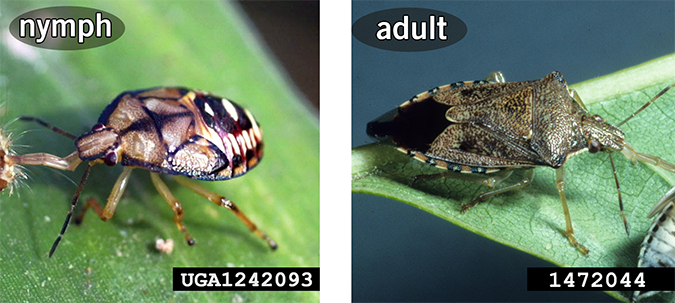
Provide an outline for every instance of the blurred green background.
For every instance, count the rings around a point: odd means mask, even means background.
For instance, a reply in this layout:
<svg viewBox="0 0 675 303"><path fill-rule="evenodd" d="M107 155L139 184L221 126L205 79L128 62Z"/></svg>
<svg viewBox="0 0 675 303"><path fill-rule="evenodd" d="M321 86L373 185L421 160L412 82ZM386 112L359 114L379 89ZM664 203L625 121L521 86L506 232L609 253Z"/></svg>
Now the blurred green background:
<svg viewBox="0 0 675 303"><path fill-rule="evenodd" d="M114 14L125 23L126 31L120 39L103 47L77 51L44 50L19 43L3 29L0 44L0 101L4 104L2 122L13 135L17 153L47 152L64 157L74 149L73 142L37 125L13 121L19 115L38 116L78 136L89 129L105 106L121 91L158 86L179 85L207 91L228 98L249 109L261 124L266 145L265 156L259 166L242 177L222 182L199 182L204 186L231 199L266 232L279 243L279 250L272 252L227 210L222 209L181 187L169 177L163 178L183 205L185 213L184 223L198 244L189 248L172 221L173 212L155 191L145 170L134 170L130 184L112 220L104 223L94 215L88 215L81 226L71 225L53 258L49 259L47 254L61 226L82 171L64 172L42 167L27 167L28 179L10 196L4 192L0 197L0 302L88 302L101 301L172 302L212 301L225 302L297 302L318 301L318 292L173 292L171 269L177 266L290 266L319 266L319 136L317 110L305 100L311 98L318 107L318 67L308 73L317 80L301 93L262 39L238 3L218 1L3 1L0 5L0 23L5 30L11 20L24 12L49 6L64 5L93 7ZM83 193L83 199L92 196L104 202L122 168L95 166ZM288 43L297 49L315 48L316 60L306 56L301 65L318 66L318 46L287 36ZM156 238L172 239L177 243L172 255L160 254L153 248ZM268 22L280 29L290 27L270 18ZM272 36L285 36L280 31Z"/></svg>

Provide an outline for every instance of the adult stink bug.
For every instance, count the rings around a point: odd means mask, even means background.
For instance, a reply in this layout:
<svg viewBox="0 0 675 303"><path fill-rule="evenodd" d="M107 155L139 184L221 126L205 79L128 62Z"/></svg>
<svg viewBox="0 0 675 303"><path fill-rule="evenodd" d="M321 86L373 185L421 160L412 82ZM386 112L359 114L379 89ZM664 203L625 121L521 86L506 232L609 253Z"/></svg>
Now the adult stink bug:
<svg viewBox="0 0 675 303"><path fill-rule="evenodd" d="M675 267L675 186L665 194L651 211L648 217L651 217L658 213L649 229L645 238L641 245L641 248L638 260L638 267ZM636 302L644 298L657 294L657 291L650 291L643 293L639 291L635 291L630 302Z"/></svg>
<svg viewBox="0 0 675 303"><path fill-rule="evenodd" d="M589 251L575 239L564 191L565 186L563 165L570 157L585 151L596 153L600 151L608 152L619 151L629 159L650 163L675 173L675 166L657 157L636 152L624 140L624 134L618 127L627 121L667 91L670 87L665 89L627 119L615 126L608 123L598 115L590 115L576 92L568 88L562 75L558 72L553 72L539 80L506 83L500 71L488 76L486 80L459 82L435 88L417 95L390 112L367 124L367 134L377 140L394 142L398 150L430 165L460 173L485 175L481 182L492 187L505 179L516 169L525 169L523 180L514 184L483 193L470 203L462 206L462 212L495 195L528 186L533 178L533 168L539 166L549 166L556 169L556 184L562 204L566 222L566 233L570 243L586 255ZM619 191L620 208L627 234L629 231Z"/></svg>
<svg viewBox="0 0 675 303"><path fill-rule="evenodd" d="M39 119L31 117L21 117L22 120L35 121L75 141L76 151L63 158L44 153L17 155L13 158L16 163L28 165L42 165L64 170L73 170L85 160L88 164L73 198L70 209L59 235L48 254L51 258L66 230L92 166L101 163L109 165L121 164L125 168L115 183L104 210L92 198L86 202L85 210L91 206L101 219L105 221L111 218L125 189L133 168L143 168L150 171L152 183L174 211L174 221L190 246L195 243L182 222L183 212L180 202L175 198L158 174L182 175L194 179L213 181L224 180L240 176L257 165L263 154L262 132L257 122L249 111L228 100L206 93L178 87L167 87L123 92L108 105L90 131L78 137L74 136ZM233 202L190 181L186 178L178 177L177 182L214 203L229 209L273 249L277 247L276 243L256 226Z"/></svg>

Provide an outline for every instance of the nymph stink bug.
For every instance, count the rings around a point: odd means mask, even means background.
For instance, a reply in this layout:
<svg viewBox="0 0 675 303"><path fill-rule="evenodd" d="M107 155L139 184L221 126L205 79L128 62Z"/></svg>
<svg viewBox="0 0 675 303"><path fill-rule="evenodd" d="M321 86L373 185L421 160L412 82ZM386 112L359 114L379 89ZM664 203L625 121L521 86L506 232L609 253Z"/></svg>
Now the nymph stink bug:
<svg viewBox="0 0 675 303"><path fill-rule="evenodd" d="M665 194L651 211L648 218L658 214L650 227L642 244L638 260L638 267L675 267L675 186ZM635 291L630 302L636 302L642 299L656 294L658 291L651 291L645 292Z"/></svg>
<svg viewBox="0 0 675 303"><path fill-rule="evenodd" d="M528 186L533 178L533 168L539 166L549 166L556 169L556 184L562 204L566 222L566 233L570 242L584 254L588 254L588 249L576 241L564 193L564 174L563 165L570 157L585 151L596 153L600 151L611 152L620 150L629 160L648 162L675 173L675 166L656 157L636 152L624 140L624 134L618 127L627 121L664 93L668 88L664 90L627 119L615 126L608 123L598 115L590 115L581 100L573 90L569 90L563 77L559 72L553 72L540 80L506 83L501 72L491 74L485 81L466 81L438 87L417 95L394 110L369 123L367 127L368 135L378 140L394 142L398 150L430 165L459 173L484 175L483 184L493 186L507 178L516 169L525 169L523 181L484 193L470 203L462 206L462 212L495 195ZM625 218L619 190L620 207L627 234L629 229Z"/></svg>
<svg viewBox="0 0 675 303"><path fill-rule="evenodd" d="M178 87L167 87L123 92L102 113L98 121L89 132L77 137L34 117L21 117L22 120L35 121L75 141L77 150L63 158L44 153L29 154L13 157L16 163L28 165L42 165L64 170L73 170L85 160L88 164L73 198L70 209L59 235L49 253L50 258L56 249L68 225L92 166L101 162L111 166L119 163L125 167L115 184L104 209L100 208L94 200L88 200L85 209L91 206L102 220L106 221L112 217L122 194L125 189L133 167L150 170L152 183L174 211L174 221L190 246L195 242L182 223L183 211L180 202L174 197L158 174L182 175L194 179L211 181L224 180L240 176L257 165L263 154L262 132L257 122L249 111L228 100L206 93ZM214 203L229 209L273 249L277 247L276 243L256 226L233 202L182 177L177 177L177 182Z"/></svg>

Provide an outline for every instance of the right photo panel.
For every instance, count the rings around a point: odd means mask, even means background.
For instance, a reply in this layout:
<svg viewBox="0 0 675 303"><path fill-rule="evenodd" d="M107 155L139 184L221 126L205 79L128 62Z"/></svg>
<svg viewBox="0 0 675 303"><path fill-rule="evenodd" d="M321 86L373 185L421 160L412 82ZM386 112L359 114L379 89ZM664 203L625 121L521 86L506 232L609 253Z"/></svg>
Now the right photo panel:
<svg viewBox="0 0 675 303"><path fill-rule="evenodd" d="M352 300L356 302L406 301L431 302L675 302L675 235L675 144L675 88L675 34L674 1L620 1L616 2L480 1L352 1Z"/></svg>

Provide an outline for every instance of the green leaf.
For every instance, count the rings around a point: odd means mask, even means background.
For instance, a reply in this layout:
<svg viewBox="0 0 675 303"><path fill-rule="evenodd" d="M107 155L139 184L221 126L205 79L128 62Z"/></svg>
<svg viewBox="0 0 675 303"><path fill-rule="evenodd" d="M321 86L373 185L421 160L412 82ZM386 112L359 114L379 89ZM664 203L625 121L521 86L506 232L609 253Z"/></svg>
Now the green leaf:
<svg viewBox="0 0 675 303"><path fill-rule="evenodd" d="M198 182L204 186L229 198L280 245L274 253L229 211L215 205L180 186L169 176L162 177L184 207L184 222L197 243L190 248L173 222L173 212L152 186L148 172L137 168L114 216L109 222L103 222L94 214L88 214L81 226L71 225L52 259L46 256L63 223L83 167L74 172L63 172L43 167L25 167L29 177L10 197L5 191L0 199L0 302L91 302L95 301L156 302L295 302L318 301L318 292L172 292L172 268L190 266L219 267L319 267L319 135L317 118L303 103L259 41L233 3L225 1L70 1L59 5L87 6L113 13L125 23L126 31L120 39L106 46L80 51L59 51L38 49L22 44L6 33L0 39L0 102L4 103L1 119L13 135L17 153L44 152L65 156L74 150L73 142L33 123L11 122L20 115L37 116L77 136L88 130L108 103L122 91L159 86L178 85L208 91L235 101L251 111L263 127L265 142L265 157L257 167L242 177L222 182ZM93 168L81 198L93 197L105 201L122 168L99 165ZM0 23L6 29L12 19L25 12L55 4L39 1L2 1ZM161 254L153 248L156 238L175 240L173 254Z"/></svg>
<svg viewBox="0 0 675 303"><path fill-rule="evenodd" d="M352 191L377 195L398 200L421 209L478 234L564 267L636 267L641 244L652 221L645 216L662 195L675 185L675 177L662 169L640 163L633 165L619 153L613 153L625 208L626 216L631 228L630 237L626 234L620 214L616 187L607 153L590 154L584 153L571 158L564 166L566 174L566 195L577 240L590 250L589 257L584 257L569 243L565 234L565 221L555 183L555 171L547 167L535 168L535 177L530 187L498 196L469 210L466 214L460 214L460 203L467 203L489 188L468 180L441 178L413 181L414 176L441 172L396 150L392 146L376 143L352 149ZM600 115L613 124L619 123L667 86L675 82L672 72L675 68L675 55L669 55L607 76L591 80L572 86L584 101L590 113ZM671 90L657 101L621 127L629 144L638 151L658 156L675 163L675 90ZM502 184L511 184L520 180L522 173L517 171ZM656 300L675 301L675 295L667 293L652 298ZM608 292L624 302L632 293Z"/></svg>

